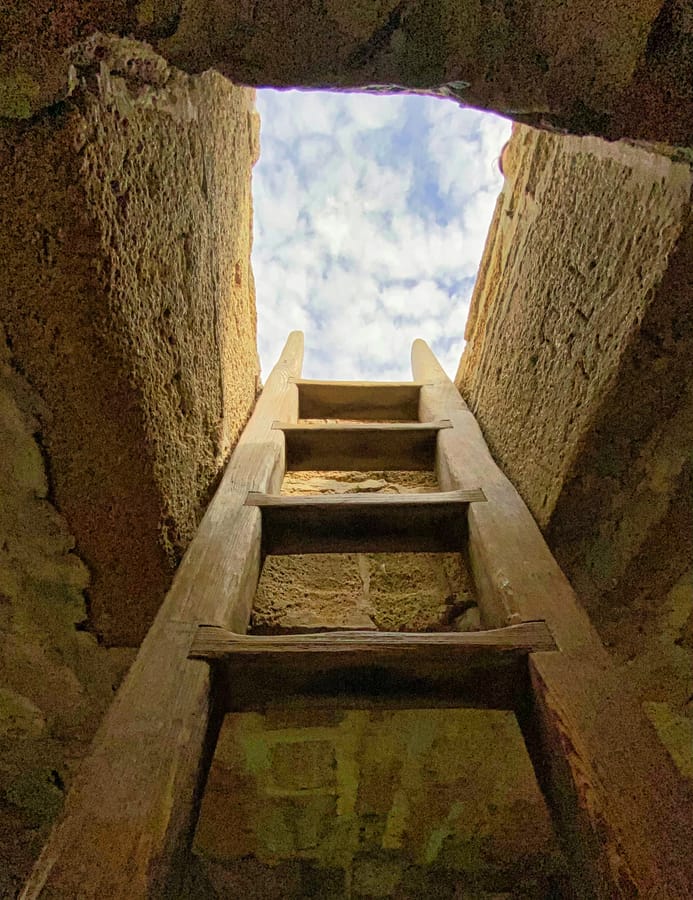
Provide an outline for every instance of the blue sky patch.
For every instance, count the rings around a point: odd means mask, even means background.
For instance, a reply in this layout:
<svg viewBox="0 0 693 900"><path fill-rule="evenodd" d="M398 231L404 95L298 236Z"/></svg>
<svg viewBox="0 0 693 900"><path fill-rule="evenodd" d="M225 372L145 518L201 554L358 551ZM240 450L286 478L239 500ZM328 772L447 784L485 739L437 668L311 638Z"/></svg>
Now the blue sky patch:
<svg viewBox="0 0 693 900"><path fill-rule="evenodd" d="M510 123L494 116L458 107L455 102L418 96L373 96L362 94L258 90L257 103L261 118L261 155L253 175L255 233L252 259L257 291L259 349L265 378L274 363L290 329L302 329L306 339L304 378L410 379L410 343L418 336L430 342L449 374L454 375L463 347L463 334L474 282L496 198L503 181L496 161L510 134Z"/></svg>

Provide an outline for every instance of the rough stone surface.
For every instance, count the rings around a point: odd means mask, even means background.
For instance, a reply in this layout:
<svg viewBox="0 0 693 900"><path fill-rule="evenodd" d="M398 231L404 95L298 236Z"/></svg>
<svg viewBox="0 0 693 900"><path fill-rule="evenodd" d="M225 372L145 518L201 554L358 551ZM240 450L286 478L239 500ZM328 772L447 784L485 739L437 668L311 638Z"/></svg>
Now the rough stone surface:
<svg viewBox="0 0 693 900"><path fill-rule="evenodd" d="M12 350L14 366L24 373L50 412L39 425L41 447L50 461L50 495L65 516L92 577L89 592L91 626L110 644L135 644L142 638L167 588L174 569L195 528L219 469L253 408L257 385L254 292L249 263L251 232L250 168L257 155L257 125L252 90L237 88L215 73L193 78L170 69L162 59L133 41L92 40L75 60L75 86L70 100L28 123L5 123L0 130L0 313Z"/></svg>
<svg viewBox="0 0 693 900"><path fill-rule="evenodd" d="M265 562L255 600L251 624L252 630L263 633L350 628L404 631L448 630L458 627L468 630L470 626L469 610L477 609L471 581L460 554L314 554L291 556L269 556ZM434 473L416 472L322 472L318 473L287 473L282 489L284 493L341 493L362 491L387 493L424 492L438 489Z"/></svg>
<svg viewBox="0 0 693 900"><path fill-rule="evenodd" d="M506 183L499 197L474 294L466 331L467 343L457 377L457 384L477 416L496 459L509 472L543 528L549 522L582 447L582 439L599 414L634 338L638 338L658 292L662 295L659 306L671 306L671 292L666 280L673 254L688 218L691 183L690 168L640 149L588 139L562 138L518 127L503 157ZM643 361L660 372L671 365L677 337L670 336L671 351ZM625 413L632 416L643 403L640 383L632 380ZM608 444L602 447L604 470L629 464ZM644 364L639 378L649 378Z"/></svg>
<svg viewBox="0 0 693 900"><path fill-rule="evenodd" d="M38 435L50 413L42 400L13 366L4 334L0 326L0 645L0 898L13 897L47 834L47 829L59 809L76 766L135 651L125 648L107 650L85 628L88 616L84 591L89 587L89 572L74 550L75 542L65 519L51 502L49 480Z"/></svg>
<svg viewBox="0 0 693 900"><path fill-rule="evenodd" d="M171 63L194 73L215 67L240 83L263 85L351 88L369 86L388 91L405 88L448 96L472 106L491 109L528 123L614 138L624 136L690 146L693 142L693 21L689 0L614 0L596 5L592 0L526 0L520 3L483 2L479 0L384 0L346 4L333 0L320 3L259 0L251 4L182 0L100 3L69 0L2 0L4 33L0 51L0 115L26 116L68 93L70 49L98 30L150 40Z"/></svg>
<svg viewBox="0 0 693 900"><path fill-rule="evenodd" d="M693 551L692 469L693 421L690 363L693 358L693 231L690 212L691 174L688 166L634 147L594 139L564 138L517 127L503 158L506 182L496 208L467 327L467 343L456 381L477 417L496 459L520 491L547 536L549 544L645 703L668 704L666 715L661 706L647 707L675 757L683 750L672 745L671 736L684 735L692 712L693 593L689 566Z"/></svg>
<svg viewBox="0 0 693 900"><path fill-rule="evenodd" d="M303 898L313 897L476 898L507 897L554 898L563 877L562 863L516 722L510 713L471 710L426 710L386 712L314 711L229 715L224 724L203 803L195 841L198 863L188 894L195 897Z"/></svg>

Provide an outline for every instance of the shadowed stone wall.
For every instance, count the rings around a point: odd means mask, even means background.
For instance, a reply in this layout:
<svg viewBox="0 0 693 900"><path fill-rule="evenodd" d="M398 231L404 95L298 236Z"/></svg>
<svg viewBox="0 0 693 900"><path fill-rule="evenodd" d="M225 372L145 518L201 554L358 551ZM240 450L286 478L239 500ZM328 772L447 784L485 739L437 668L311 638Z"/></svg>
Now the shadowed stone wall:
<svg viewBox="0 0 693 900"><path fill-rule="evenodd" d="M62 805L65 789L135 650L127 648L105 649L87 629L88 613L85 592L90 583L89 571L74 549L75 540L66 520L51 501L51 489L40 436L51 411L12 364L10 351L0 326L0 646L0 897L12 898L32 859L39 853L50 823Z"/></svg>
<svg viewBox="0 0 693 900"><path fill-rule="evenodd" d="M195 842L197 865L189 895L199 898L250 896L259 900L287 900L391 897L398 900L524 898L538 900L556 896L564 875L562 860L513 714L481 710L319 710L230 715L225 722L207 788Z"/></svg>
<svg viewBox="0 0 693 900"><path fill-rule="evenodd" d="M693 26L689 0L614 0L602 4L587 0L524 0L512 3L475 0L366 0L346 4L333 0L318 3L266 0L246 4L203 0L179 0L75 4L72 0L3 0L4 38L0 47L0 115L25 115L53 102L68 90L70 57L63 52L98 30L149 40L171 63L192 73L216 68L241 84L346 88L373 86L386 90L406 88L450 96L464 104L496 111L533 125L615 138L625 136L682 145L693 145Z"/></svg>

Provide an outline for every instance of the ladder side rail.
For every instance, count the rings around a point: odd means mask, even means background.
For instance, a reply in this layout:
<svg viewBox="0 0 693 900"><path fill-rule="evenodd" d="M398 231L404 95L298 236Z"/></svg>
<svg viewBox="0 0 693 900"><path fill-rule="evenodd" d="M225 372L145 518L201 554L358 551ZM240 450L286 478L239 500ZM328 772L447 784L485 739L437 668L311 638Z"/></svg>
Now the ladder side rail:
<svg viewBox="0 0 693 900"><path fill-rule="evenodd" d="M213 694L208 664L186 658L198 621L212 621L238 632L246 631L260 569L261 523L259 508L244 505L248 491L278 491L284 474L284 439L271 425L276 420L296 421L298 410L297 388L290 378L300 376L303 353L303 334L292 332L229 461L220 484L179 567L172 584L130 670L106 714L66 800L64 811L53 829L20 897L72 897L116 900L176 897L188 857L198 807L222 718Z"/></svg>
<svg viewBox="0 0 693 900"><path fill-rule="evenodd" d="M531 693L518 715L537 777L549 803L557 829L573 869L576 894L581 897L613 898L639 896L650 898L693 898L693 790L679 771L603 645L520 495L494 462L476 420L426 344L417 340L412 347L413 378L426 384L421 388L420 419L450 418L454 427L439 433L436 470L442 490L482 488L489 502L469 505L469 553L482 611L489 628L538 619L545 620L560 651L529 654Z"/></svg>

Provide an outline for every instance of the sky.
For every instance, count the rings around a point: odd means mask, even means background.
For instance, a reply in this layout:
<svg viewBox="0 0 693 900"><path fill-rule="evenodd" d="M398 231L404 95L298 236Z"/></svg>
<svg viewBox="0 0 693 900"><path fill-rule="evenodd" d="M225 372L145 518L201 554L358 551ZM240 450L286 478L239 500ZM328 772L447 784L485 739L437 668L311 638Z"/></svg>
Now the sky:
<svg viewBox="0 0 693 900"><path fill-rule="evenodd" d="M492 115L460 108L454 101L429 97L262 90L256 94L261 120L261 154L253 173L254 241L252 260L257 292L258 336L263 378L269 374L291 329L305 333L303 377L344 380L411 380L410 347L417 336L427 340L451 378L455 373L464 344L463 335L473 286L502 178L498 166L499 152L510 135L510 122Z"/></svg>

